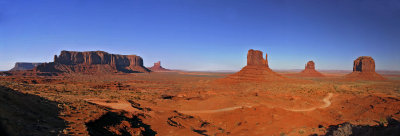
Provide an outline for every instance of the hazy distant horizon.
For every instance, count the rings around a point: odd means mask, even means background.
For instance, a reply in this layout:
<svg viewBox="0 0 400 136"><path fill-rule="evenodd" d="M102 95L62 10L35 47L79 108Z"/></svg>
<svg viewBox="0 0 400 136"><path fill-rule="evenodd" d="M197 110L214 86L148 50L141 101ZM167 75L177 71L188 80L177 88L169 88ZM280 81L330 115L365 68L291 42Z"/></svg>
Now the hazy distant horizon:
<svg viewBox="0 0 400 136"><path fill-rule="evenodd" d="M164 68L198 71L239 70L246 65L246 56L249 49L260 50L268 54L269 66L273 69L303 69L308 60L313 60L316 64L316 69L325 70L352 70L354 60L360 56L372 56L376 63L376 70L400 70L400 1L393 0L379 1L374 0L352 1L334 1L302 0L296 1L274 0L269 1L259 0L250 1L240 0L219 0L183 1L179 0L163 1L152 0L148 1L116 1L100 0L96 1L64 0L57 1L43 0L32 1L12 0L0 0L0 70L10 70L16 62L52 62L54 55L59 55L61 50L86 51L100 50L115 54L129 55L133 54L143 57L145 66L152 66L154 62L161 61Z"/></svg>

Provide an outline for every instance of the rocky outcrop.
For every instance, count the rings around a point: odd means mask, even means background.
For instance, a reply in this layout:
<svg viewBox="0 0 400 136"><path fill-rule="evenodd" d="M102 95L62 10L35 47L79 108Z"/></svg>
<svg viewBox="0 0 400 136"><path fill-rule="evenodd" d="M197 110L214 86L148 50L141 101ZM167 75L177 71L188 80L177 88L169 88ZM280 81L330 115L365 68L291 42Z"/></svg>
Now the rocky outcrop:
<svg viewBox="0 0 400 136"><path fill-rule="evenodd" d="M157 72L161 72L170 71L169 69L166 69L161 66L161 62L159 61L155 63L154 64L153 66L149 68L151 71Z"/></svg>
<svg viewBox="0 0 400 136"><path fill-rule="evenodd" d="M33 70L34 68L35 67L41 64L44 64L42 63L38 63L22 62L16 62L14 68L13 67L10 71L25 70Z"/></svg>
<svg viewBox="0 0 400 136"><path fill-rule="evenodd" d="M353 67L353 72L347 75L346 76L347 79L358 80L385 80L385 78L375 72L375 62L373 58L369 56L360 56L362 57L358 57L354 62Z"/></svg>
<svg viewBox="0 0 400 136"><path fill-rule="evenodd" d="M106 52L102 51L90 51L86 52L66 51L62 51L59 56L55 55L54 58L54 62L49 63L45 63L36 67L34 70L38 72L61 72L72 73L76 72L81 73L113 73L120 72L127 73L146 72L151 71L143 66L143 60L140 56L132 55L126 55L110 54Z"/></svg>
<svg viewBox="0 0 400 136"><path fill-rule="evenodd" d="M348 136L352 135L353 136L399 136L400 134L400 122L397 120L393 118L388 118L385 120L387 124L380 122L379 121L379 125L373 125L375 126L367 125L355 125L347 122L340 124L336 125L332 125L327 128L327 132L324 136Z"/></svg>
<svg viewBox="0 0 400 136"><path fill-rule="evenodd" d="M321 77L325 76L323 75L319 72L315 70L315 63L312 61L311 61L307 62L307 63L304 70L300 73L301 76L308 77Z"/></svg>
<svg viewBox="0 0 400 136"><path fill-rule="evenodd" d="M267 58L267 53L265 59L263 58L263 54L261 51L257 50L250 49L248 52L247 57L247 65L244 67L238 72L228 76L227 77L217 81L220 82L245 82L249 81L252 82L256 82L275 81L285 80L288 79L276 73L269 68Z"/></svg>

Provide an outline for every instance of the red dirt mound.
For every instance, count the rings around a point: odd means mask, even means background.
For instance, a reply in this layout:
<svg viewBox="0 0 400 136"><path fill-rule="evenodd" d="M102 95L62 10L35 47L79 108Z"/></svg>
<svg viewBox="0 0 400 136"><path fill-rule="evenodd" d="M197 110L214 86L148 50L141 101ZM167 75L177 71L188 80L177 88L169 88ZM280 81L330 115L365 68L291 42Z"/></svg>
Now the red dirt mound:
<svg viewBox="0 0 400 136"><path fill-rule="evenodd" d="M385 78L375 72L375 63L373 58L369 56L360 56L362 57L358 57L354 62L353 68L353 72L347 75L346 74L346 79L355 80L385 80Z"/></svg>
<svg viewBox="0 0 400 136"><path fill-rule="evenodd" d="M166 69L161 66L161 62L159 61L155 63L153 63L155 64L151 67L149 69L154 72L158 72L171 71L168 69Z"/></svg>
<svg viewBox="0 0 400 136"><path fill-rule="evenodd" d="M113 73L118 72L129 73L146 72L151 71L143 66L143 60L140 56L132 55L126 55L110 54L106 52L102 51L74 52L76 51L62 51L59 56L55 55L54 62L49 63L45 63L36 67L33 71L40 72L54 72L73 73L77 72L78 73Z"/></svg>
<svg viewBox="0 0 400 136"><path fill-rule="evenodd" d="M243 67L240 71L218 81L227 82L243 82L248 81L255 82L276 81L277 81L288 79L276 73L269 68L267 58L267 53L265 60L263 57L263 52L256 50L251 49L248 51L247 60L247 66Z"/></svg>
<svg viewBox="0 0 400 136"><path fill-rule="evenodd" d="M308 77L324 77L324 75L323 75L319 72L315 70L315 63L313 61L309 61L306 65L304 70L300 73L301 76Z"/></svg>

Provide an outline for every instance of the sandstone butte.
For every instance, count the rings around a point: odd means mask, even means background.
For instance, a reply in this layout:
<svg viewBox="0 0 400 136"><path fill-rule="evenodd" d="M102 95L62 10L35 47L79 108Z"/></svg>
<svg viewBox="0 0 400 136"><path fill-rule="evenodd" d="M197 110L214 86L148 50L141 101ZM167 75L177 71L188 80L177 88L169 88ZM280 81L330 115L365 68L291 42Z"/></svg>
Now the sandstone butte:
<svg viewBox="0 0 400 136"><path fill-rule="evenodd" d="M59 56L55 55L54 58L54 62L46 63L37 66L34 69L35 72L50 72L73 73L116 73L120 72L125 73L132 73L151 72L143 66L143 60L140 56L132 55L128 55L110 54L106 52L102 51L89 51L85 52L69 51L61 51L61 53Z"/></svg>
<svg viewBox="0 0 400 136"><path fill-rule="evenodd" d="M157 72L170 71L169 69L166 69L161 66L161 62L159 61L155 63L154 64L153 66L149 68L151 71Z"/></svg>
<svg viewBox="0 0 400 136"><path fill-rule="evenodd" d="M265 59L263 57L263 53L262 51L250 49L248 52L247 57L247 65L244 67L238 72L228 76L225 78L216 81L221 82L249 82L247 81L254 82L277 81L286 80L287 78L276 73L269 68L267 57L267 53Z"/></svg>
<svg viewBox="0 0 400 136"><path fill-rule="evenodd" d="M315 63L312 61L308 61L306 65L304 70L300 73L301 76L308 77L324 77L324 75L319 72L315 70Z"/></svg>
<svg viewBox="0 0 400 136"><path fill-rule="evenodd" d="M386 80L384 77L375 72L375 62L373 58L369 56L360 56L362 57L358 57L354 62L353 67L353 72L345 76L345 78L352 80Z"/></svg>

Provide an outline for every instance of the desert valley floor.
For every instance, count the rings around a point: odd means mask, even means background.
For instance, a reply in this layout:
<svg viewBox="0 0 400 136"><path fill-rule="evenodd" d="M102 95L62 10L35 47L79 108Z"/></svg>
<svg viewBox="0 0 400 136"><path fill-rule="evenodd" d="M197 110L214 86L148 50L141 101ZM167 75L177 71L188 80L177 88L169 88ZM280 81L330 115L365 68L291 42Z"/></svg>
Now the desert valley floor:
<svg viewBox="0 0 400 136"><path fill-rule="evenodd" d="M389 80L377 81L350 81L343 78L344 73L325 73L325 77L313 78L301 77L294 73L279 72L290 81L225 83L218 81L231 73L184 72L174 71L170 72L134 73L128 74L65 74L57 76L2 76L0 82L1 87L0 102L1 134L6 135L10 132L18 132L10 135L23 135L27 133L34 135L160 135L261 135L327 135L351 133L355 134L394 135L398 134L400 114L400 75L383 75Z"/></svg>

